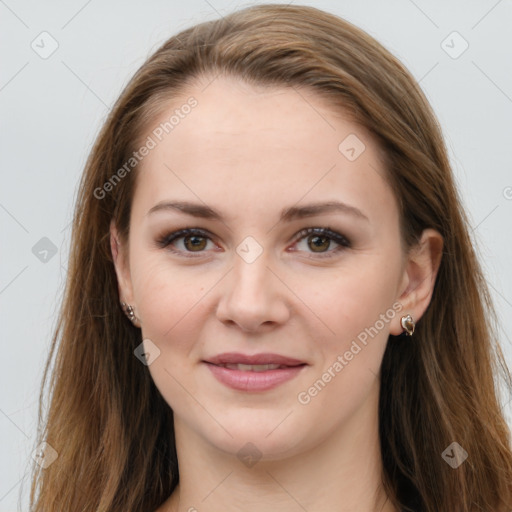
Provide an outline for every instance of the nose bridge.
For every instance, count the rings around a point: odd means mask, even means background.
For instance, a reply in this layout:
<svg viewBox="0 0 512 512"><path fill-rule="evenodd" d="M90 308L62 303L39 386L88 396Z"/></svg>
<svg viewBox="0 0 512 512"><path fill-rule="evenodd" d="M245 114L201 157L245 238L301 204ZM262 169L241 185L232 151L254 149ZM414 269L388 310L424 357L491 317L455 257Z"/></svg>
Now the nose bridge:
<svg viewBox="0 0 512 512"><path fill-rule="evenodd" d="M233 269L222 294L217 312L219 319L224 321L231 320L247 330L255 330L261 323L270 322L281 322L285 320L288 314L288 309L285 296L283 295L285 288L280 284L279 280L270 269L271 263L271 251L265 249L251 237L247 237L236 249L233 259Z"/></svg>
<svg viewBox="0 0 512 512"><path fill-rule="evenodd" d="M255 305L261 301L269 301L273 287L272 278L276 279L269 270L270 260L270 251L265 249L253 239L251 240L244 240L236 249L236 253L233 260L233 273L231 287L231 291L233 298L239 301L252 301Z"/></svg>

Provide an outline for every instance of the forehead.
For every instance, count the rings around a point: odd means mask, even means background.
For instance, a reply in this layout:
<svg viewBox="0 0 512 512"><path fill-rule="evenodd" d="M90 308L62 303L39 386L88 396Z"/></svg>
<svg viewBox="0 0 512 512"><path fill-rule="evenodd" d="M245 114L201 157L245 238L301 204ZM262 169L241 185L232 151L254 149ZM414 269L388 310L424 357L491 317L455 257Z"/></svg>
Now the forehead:
<svg viewBox="0 0 512 512"><path fill-rule="evenodd" d="M337 199L367 208L394 207L394 198L386 180L377 145L367 130L351 121L325 99L308 90L291 87L257 87L229 77L218 77L213 79L199 81L167 104L145 135L153 140L155 146L140 163L136 198L152 205L169 197L200 200L229 214L230 204L239 212L262 212L274 206L281 211L283 204L301 200ZM194 108L184 107L194 103Z"/></svg>

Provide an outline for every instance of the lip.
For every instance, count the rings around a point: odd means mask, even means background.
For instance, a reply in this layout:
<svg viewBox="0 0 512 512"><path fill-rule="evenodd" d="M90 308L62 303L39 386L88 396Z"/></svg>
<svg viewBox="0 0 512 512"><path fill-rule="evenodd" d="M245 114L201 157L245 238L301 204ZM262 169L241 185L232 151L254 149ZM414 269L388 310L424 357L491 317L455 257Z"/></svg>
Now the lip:
<svg viewBox="0 0 512 512"><path fill-rule="evenodd" d="M217 380L228 387L236 390L249 392L266 391L274 388L292 379L300 373L308 364L299 360L276 354L266 353L262 354L248 355L237 353L224 353L211 358L207 361L203 361ZM224 364L245 364L250 365L277 364L287 366L283 368L261 371L245 371L236 369L232 369L220 366Z"/></svg>
<svg viewBox="0 0 512 512"><path fill-rule="evenodd" d="M303 361L277 354L269 353L265 353L249 355L234 352L220 354L207 359L204 361L215 365L228 364L246 364L250 365L267 364L276 364L290 366L290 367L307 364Z"/></svg>

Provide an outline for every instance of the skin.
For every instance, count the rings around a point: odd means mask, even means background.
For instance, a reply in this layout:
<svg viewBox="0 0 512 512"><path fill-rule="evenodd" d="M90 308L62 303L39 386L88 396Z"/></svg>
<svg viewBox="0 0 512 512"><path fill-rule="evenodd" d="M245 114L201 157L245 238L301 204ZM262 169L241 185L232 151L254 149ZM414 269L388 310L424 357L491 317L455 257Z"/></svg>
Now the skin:
<svg viewBox="0 0 512 512"><path fill-rule="evenodd" d="M157 512L278 510L284 512L334 510L342 512L395 511L381 487L382 464L378 435L379 370L389 334L403 333L399 317L410 313L417 323L429 305L441 256L442 238L434 229L425 230L417 248L406 255L400 241L398 207L392 191L385 179L375 142L364 129L351 122L313 92L303 89L254 87L234 78L221 77L198 80L182 97L172 100L154 126L167 119L192 94L199 103L143 160L133 201L128 244L122 244L114 224L111 228L111 244L118 279L120 300L132 304L144 339L149 339L161 352L148 367L156 385L173 410L181 483ZM209 356L233 351L249 354L272 352L296 358L308 363L297 377L265 392L234 391L217 381L202 361ZM401 308L368 342L307 404L299 403L298 394L308 390L366 328L374 326L382 313L391 316L392 304ZM338 199L361 210L368 220L341 211L322 214L279 223L279 212L286 207ZM168 208L147 214L157 203L171 199L205 204L222 214L224 221L197 218ZM209 231L212 238L195 240L201 249L195 249L190 237L172 242L179 255L157 245L159 237L189 226ZM349 239L352 245L337 252L338 243L321 239L315 252L315 234L297 236L301 228L328 227ZM337 147L350 134L356 134L366 149L352 162ZM249 264L235 250L248 235L255 239L264 252ZM250 468L236 455L250 441L262 457Z"/></svg>

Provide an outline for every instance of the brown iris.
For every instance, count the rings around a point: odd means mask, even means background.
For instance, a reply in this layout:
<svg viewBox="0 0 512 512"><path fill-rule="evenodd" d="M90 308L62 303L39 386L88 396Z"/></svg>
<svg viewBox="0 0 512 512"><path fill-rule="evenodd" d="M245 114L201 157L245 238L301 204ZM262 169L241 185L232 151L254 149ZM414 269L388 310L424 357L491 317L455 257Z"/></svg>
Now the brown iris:
<svg viewBox="0 0 512 512"><path fill-rule="evenodd" d="M200 251L205 248L206 244L206 238L199 235L189 235L184 237L184 243L187 250L192 250L190 251L197 252L195 249L199 249L197 250ZM187 241L191 241L190 245L189 243L188 245Z"/></svg>
<svg viewBox="0 0 512 512"><path fill-rule="evenodd" d="M322 249L321 243L316 243L320 240L324 242L324 244L326 244L324 248L327 250L329 246L330 239L328 237L324 237L316 235L311 235L313 236L308 237L308 243L313 240L313 244L309 246L311 247L314 252L325 252L321 250L316 250L318 249Z"/></svg>

